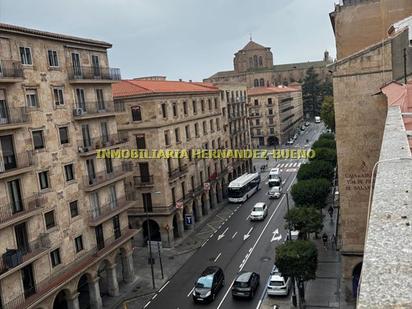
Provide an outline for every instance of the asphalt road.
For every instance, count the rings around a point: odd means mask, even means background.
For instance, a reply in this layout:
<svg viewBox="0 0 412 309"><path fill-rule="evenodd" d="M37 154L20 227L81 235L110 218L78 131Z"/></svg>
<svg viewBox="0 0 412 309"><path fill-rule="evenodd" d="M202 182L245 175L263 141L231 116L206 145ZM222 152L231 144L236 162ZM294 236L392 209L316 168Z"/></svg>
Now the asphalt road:
<svg viewBox="0 0 412 309"><path fill-rule="evenodd" d="M210 308L259 308L262 300L265 296L267 282L274 263L274 257L275 247L284 242L286 236L284 217L287 211L285 193L279 200L269 200L267 195L268 187L267 183L268 171L262 174L261 189L244 203L237 206L231 215L220 227L182 267L171 279L164 284L151 301L146 304L144 308L163 309ZM219 292L214 302L207 304L193 304L192 294L195 281L203 270L210 265L218 265L224 270L226 284ZM250 300L243 300L233 299L230 290L235 277L241 271L255 271L261 275L259 289L254 298ZM268 204L268 214L264 221L250 222L248 217L254 204L262 201ZM295 145L303 147L307 139L314 140L319 133L320 125L311 124L304 134L300 135ZM295 180L298 169L285 169L281 171L285 189L289 189ZM270 160L269 168L283 163L298 165L304 160ZM257 169L260 162L256 162ZM292 202L290 197L290 205L292 208Z"/></svg>

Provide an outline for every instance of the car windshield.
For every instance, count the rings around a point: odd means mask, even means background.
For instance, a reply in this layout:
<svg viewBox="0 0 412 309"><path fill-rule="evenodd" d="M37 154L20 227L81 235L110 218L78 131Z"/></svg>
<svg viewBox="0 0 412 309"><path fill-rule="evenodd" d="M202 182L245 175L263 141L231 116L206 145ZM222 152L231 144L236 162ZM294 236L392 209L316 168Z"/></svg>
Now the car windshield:
<svg viewBox="0 0 412 309"><path fill-rule="evenodd" d="M274 192L279 192L280 191L280 187L272 187L271 191Z"/></svg>
<svg viewBox="0 0 412 309"><path fill-rule="evenodd" d="M248 287L248 282L241 282L235 281L234 284L235 287L245 288Z"/></svg>
<svg viewBox="0 0 412 309"><path fill-rule="evenodd" d="M282 281L270 281L270 286L283 286L284 284L284 282Z"/></svg>
<svg viewBox="0 0 412 309"><path fill-rule="evenodd" d="M263 206L254 206L253 211L263 211Z"/></svg>
<svg viewBox="0 0 412 309"><path fill-rule="evenodd" d="M209 276L204 276L199 278L196 284L196 288L210 288L212 287L213 279L213 275L207 275Z"/></svg>

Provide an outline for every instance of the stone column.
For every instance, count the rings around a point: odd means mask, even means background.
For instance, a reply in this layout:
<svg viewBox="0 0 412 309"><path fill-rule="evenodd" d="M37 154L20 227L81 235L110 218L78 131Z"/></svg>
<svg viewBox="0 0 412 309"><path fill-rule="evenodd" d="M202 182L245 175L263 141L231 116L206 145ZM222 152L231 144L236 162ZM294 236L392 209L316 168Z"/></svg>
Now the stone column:
<svg viewBox="0 0 412 309"><path fill-rule="evenodd" d="M178 237L183 237L184 229L184 224L183 220L182 220L179 218L177 218L177 229Z"/></svg>
<svg viewBox="0 0 412 309"><path fill-rule="evenodd" d="M116 264L111 264L113 265L109 265L106 270L107 276L107 280L108 292L109 296L110 296L114 297L119 295L119 288L118 284L117 275Z"/></svg>
<svg viewBox="0 0 412 309"><path fill-rule="evenodd" d="M198 199L195 204L196 212L196 221L201 221L203 216L202 213L202 211L201 200Z"/></svg>
<svg viewBox="0 0 412 309"><path fill-rule="evenodd" d="M79 302L78 298L79 294L80 293L76 292L69 296L66 296L66 300L68 305L68 309L80 309L79 304Z"/></svg>
<svg viewBox="0 0 412 309"><path fill-rule="evenodd" d="M210 205L208 195L205 195L204 203L204 207L205 211L204 215L207 215L208 214L210 209Z"/></svg>
<svg viewBox="0 0 412 309"><path fill-rule="evenodd" d="M221 204L223 201L223 188L222 185L218 191L218 196Z"/></svg>
<svg viewBox="0 0 412 309"><path fill-rule="evenodd" d="M210 201L211 205L212 205L214 206L210 208L214 208L218 205L217 204L216 192L212 190L211 192L211 196L212 200Z"/></svg>
<svg viewBox="0 0 412 309"><path fill-rule="evenodd" d="M168 248L173 248L174 246L173 227L169 227L169 229L168 230L164 228L163 228L160 230L162 243L163 247Z"/></svg>
<svg viewBox="0 0 412 309"><path fill-rule="evenodd" d="M94 309L101 309L103 308L102 301L100 293L99 281L99 277L94 277L89 283L89 292L91 308Z"/></svg>
<svg viewBox="0 0 412 309"><path fill-rule="evenodd" d="M129 253L121 256L123 269L123 278L126 283L133 283L136 277L134 269L133 253L131 252Z"/></svg>

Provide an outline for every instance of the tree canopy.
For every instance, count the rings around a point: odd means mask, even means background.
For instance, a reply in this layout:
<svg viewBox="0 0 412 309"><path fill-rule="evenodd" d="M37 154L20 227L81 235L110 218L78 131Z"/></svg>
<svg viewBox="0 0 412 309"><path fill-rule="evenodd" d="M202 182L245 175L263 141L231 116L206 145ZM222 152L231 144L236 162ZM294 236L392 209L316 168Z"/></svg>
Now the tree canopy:
<svg viewBox="0 0 412 309"><path fill-rule="evenodd" d="M319 233L323 228L323 216L319 216L319 211L314 207L295 207L290 210L288 214L286 214L285 219L290 225L293 230L299 230L300 234L304 235L304 238L307 239L309 233Z"/></svg>
<svg viewBox="0 0 412 309"><path fill-rule="evenodd" d="M335 121L334 104L333 97L331 96L325 96L323 100L323 101L320 112L320 116L321 118L328 128L335 132Z"/></svg>
<svg viewBox="0 0 412 309"><path fill-rule="evenodd" d="M304 109L311 112L313 118L319 112L322 94L321 87L321 83L318 75L315 71L313 67L310 67L306 72L303 82L302 89L303 103L306 108Z"/></svg>
<svg viewBox="0 0 412 309"><path fill-rule="evenodd" d="M330 188L331 184L329 180L322 178L319 179L301 180L292 186L291 193L294 201L298 207L310 206L314 205L318 208L322 208L325 207L326 198L330 192Z"/></svg>
<svg viewBox="0 0 412 309"><path fill-rule="evenodd" d="M326 148L323 147L319 148L315 148L311 149L315 152L315 157L308 159L313 162L316 161L325 161L331 163L334 168L336 165L337 159L337 155L336 150L331 148Z"/></svg>
<svg viewBox="0 0 412 309"><path fill-rule="evenodd" d="M327 179L331 181L333 177L334 173L334 166L331 162L318 159L319 160L314 160L302 165L301 166L298 172L297 177L298 180L305 180L319 178L323 178ZM319 148L318 151L322 156L328 154L328 149L322 149L323 150L327 150L327 152L323 151L319 151Z"/></svg>
<svg viewBox="0 0 412 309"><path fill-rule="evenodd" d="M313 143L312 148L312 149L317 148L325 148L336 149L336 144L335 140L323 138L319 138L316 142Z"/></svg>

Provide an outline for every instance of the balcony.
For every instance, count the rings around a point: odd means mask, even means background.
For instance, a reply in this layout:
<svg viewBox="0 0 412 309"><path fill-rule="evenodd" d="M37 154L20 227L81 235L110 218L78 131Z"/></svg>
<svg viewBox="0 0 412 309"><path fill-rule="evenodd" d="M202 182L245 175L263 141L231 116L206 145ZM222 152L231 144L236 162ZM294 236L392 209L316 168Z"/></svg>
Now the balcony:
<svg viewBox="0 0 412 309"><path fill-rule="evenodd" d="M18 270L31 263L40 257L47 253L48 250L51 246L51 244L47 234L41 234L37 239L33 241L28 243L24 248L16 248L22 254L22 260L20 264L12 268L11 268L4 264L3 259L0 260L0 280L8 276Z"/></svg>
<svg viewBox="0 0 412 309"><path fill-rule="evenodd" d="M78 67L68 67L68 76L69 80L72 84L75 83L112 83L113 81L117 81L121 79L120 69L116 68L103 67L85 66Z"/></svg>
<svg viewBox="0 0 412 309"><path fill-rule="evenodd" d="M124 134L116 133L118 134L114 134L106 136L101 136L90 139L78 139L78 145L83 145L78 147L78 151L80 156L89 156L95 154L97 149L109 149L114 147L128 142L128 136Z"/></svg>
<svg viewBox="0 0 412 309"><path fill-rule="evenodd" d="M119 166L113 167L113 171L107 174L107 171L103 171L99 172L94 175L90 176L83 176L83 183L82 188L87 192L93 191L98 189L102 187L120 180L128 176L132 171L132 166L131 162L124 162Z"/></svg>
<svg viewBox="0 0 412 309"><path fill-rule="evenodd" d="M22 67L21 62L12 60L0 60L0 83L13 83L18 82L23 80L23 71Z"/></svg>
<svg viewBox="0 0 412 309"><path fill-rule="evenodd" d="M34 161L33 156L31 151L26 152L22 152L18 154L14 154L7 156L0 157L0 180L8 177L12 177L33 170Z"/></svg>
<svg viewBox="0 0 412 309"><path fill-rule="evenodd" d="M94 227L110 219L114 216L128 209L133 203L131 196L124 196L117 199L115 203L108 203L103 205L96 209L89 210L89 218L88 220L89 226Z"/></svg>
<svg viewBox="0 0 412 309"><path fill-rule="evenodd" d="M147 175L145 176L134 176L134 186L139 188L140 187L150 187L154 185L153 176L154 175Z"/></svg>
<svg viewBox="0 0 412 309"><path fill-rule="evenodd" d="M10 225L12 225L20 221L25 220L30 217L35 215L41 213L43 207L47 202L47 197L35 195L31 197L23 200L19 202L2 202L0 208L0 230Z"/></svg>
<svg viewBox="0 0 412 309"><path fill-rule="evenodd" d="M94 265L98 263L107 255L128 241L139 232L136 230L126 228L126 229L121 230L121 236L117 238L113 237L105 240L105 246L99 250L96 246L85 252L77 259L61 268L58 272L54 272L49 276L38 282L36 282L34 287L35 293L27 298L25 297L24 292L9 302L4 304L2 308L7 309L20 309L33 307L41 301L44 297L53 293L69 282Z"/></svg>
<svg viewBox="0 0 412 309"><path fill-rule="evenodd" d="M169 170L169 181L173 181L177 178L184 176L188 169L188 166L185 164L175 169L171 170Z"/></svg>
<svg viewBox="0 0 412 309"><path fill-rule="evenodd" d="M113 101L95 102L85 102L83 106L73 109L73 118L76 120L86 120L96 118L115 116L115 111Z"/></svg>
<svg viewBox="0 0 412 309"><path fill-rule="evenodd" d="M22 128L23 126L29 122L30 118L28 113L26 107L19 107L15 108L11 107L12 108L7 108L4 112L4 114L0 114L0 131L5 130L9 130Z"/></svg>

